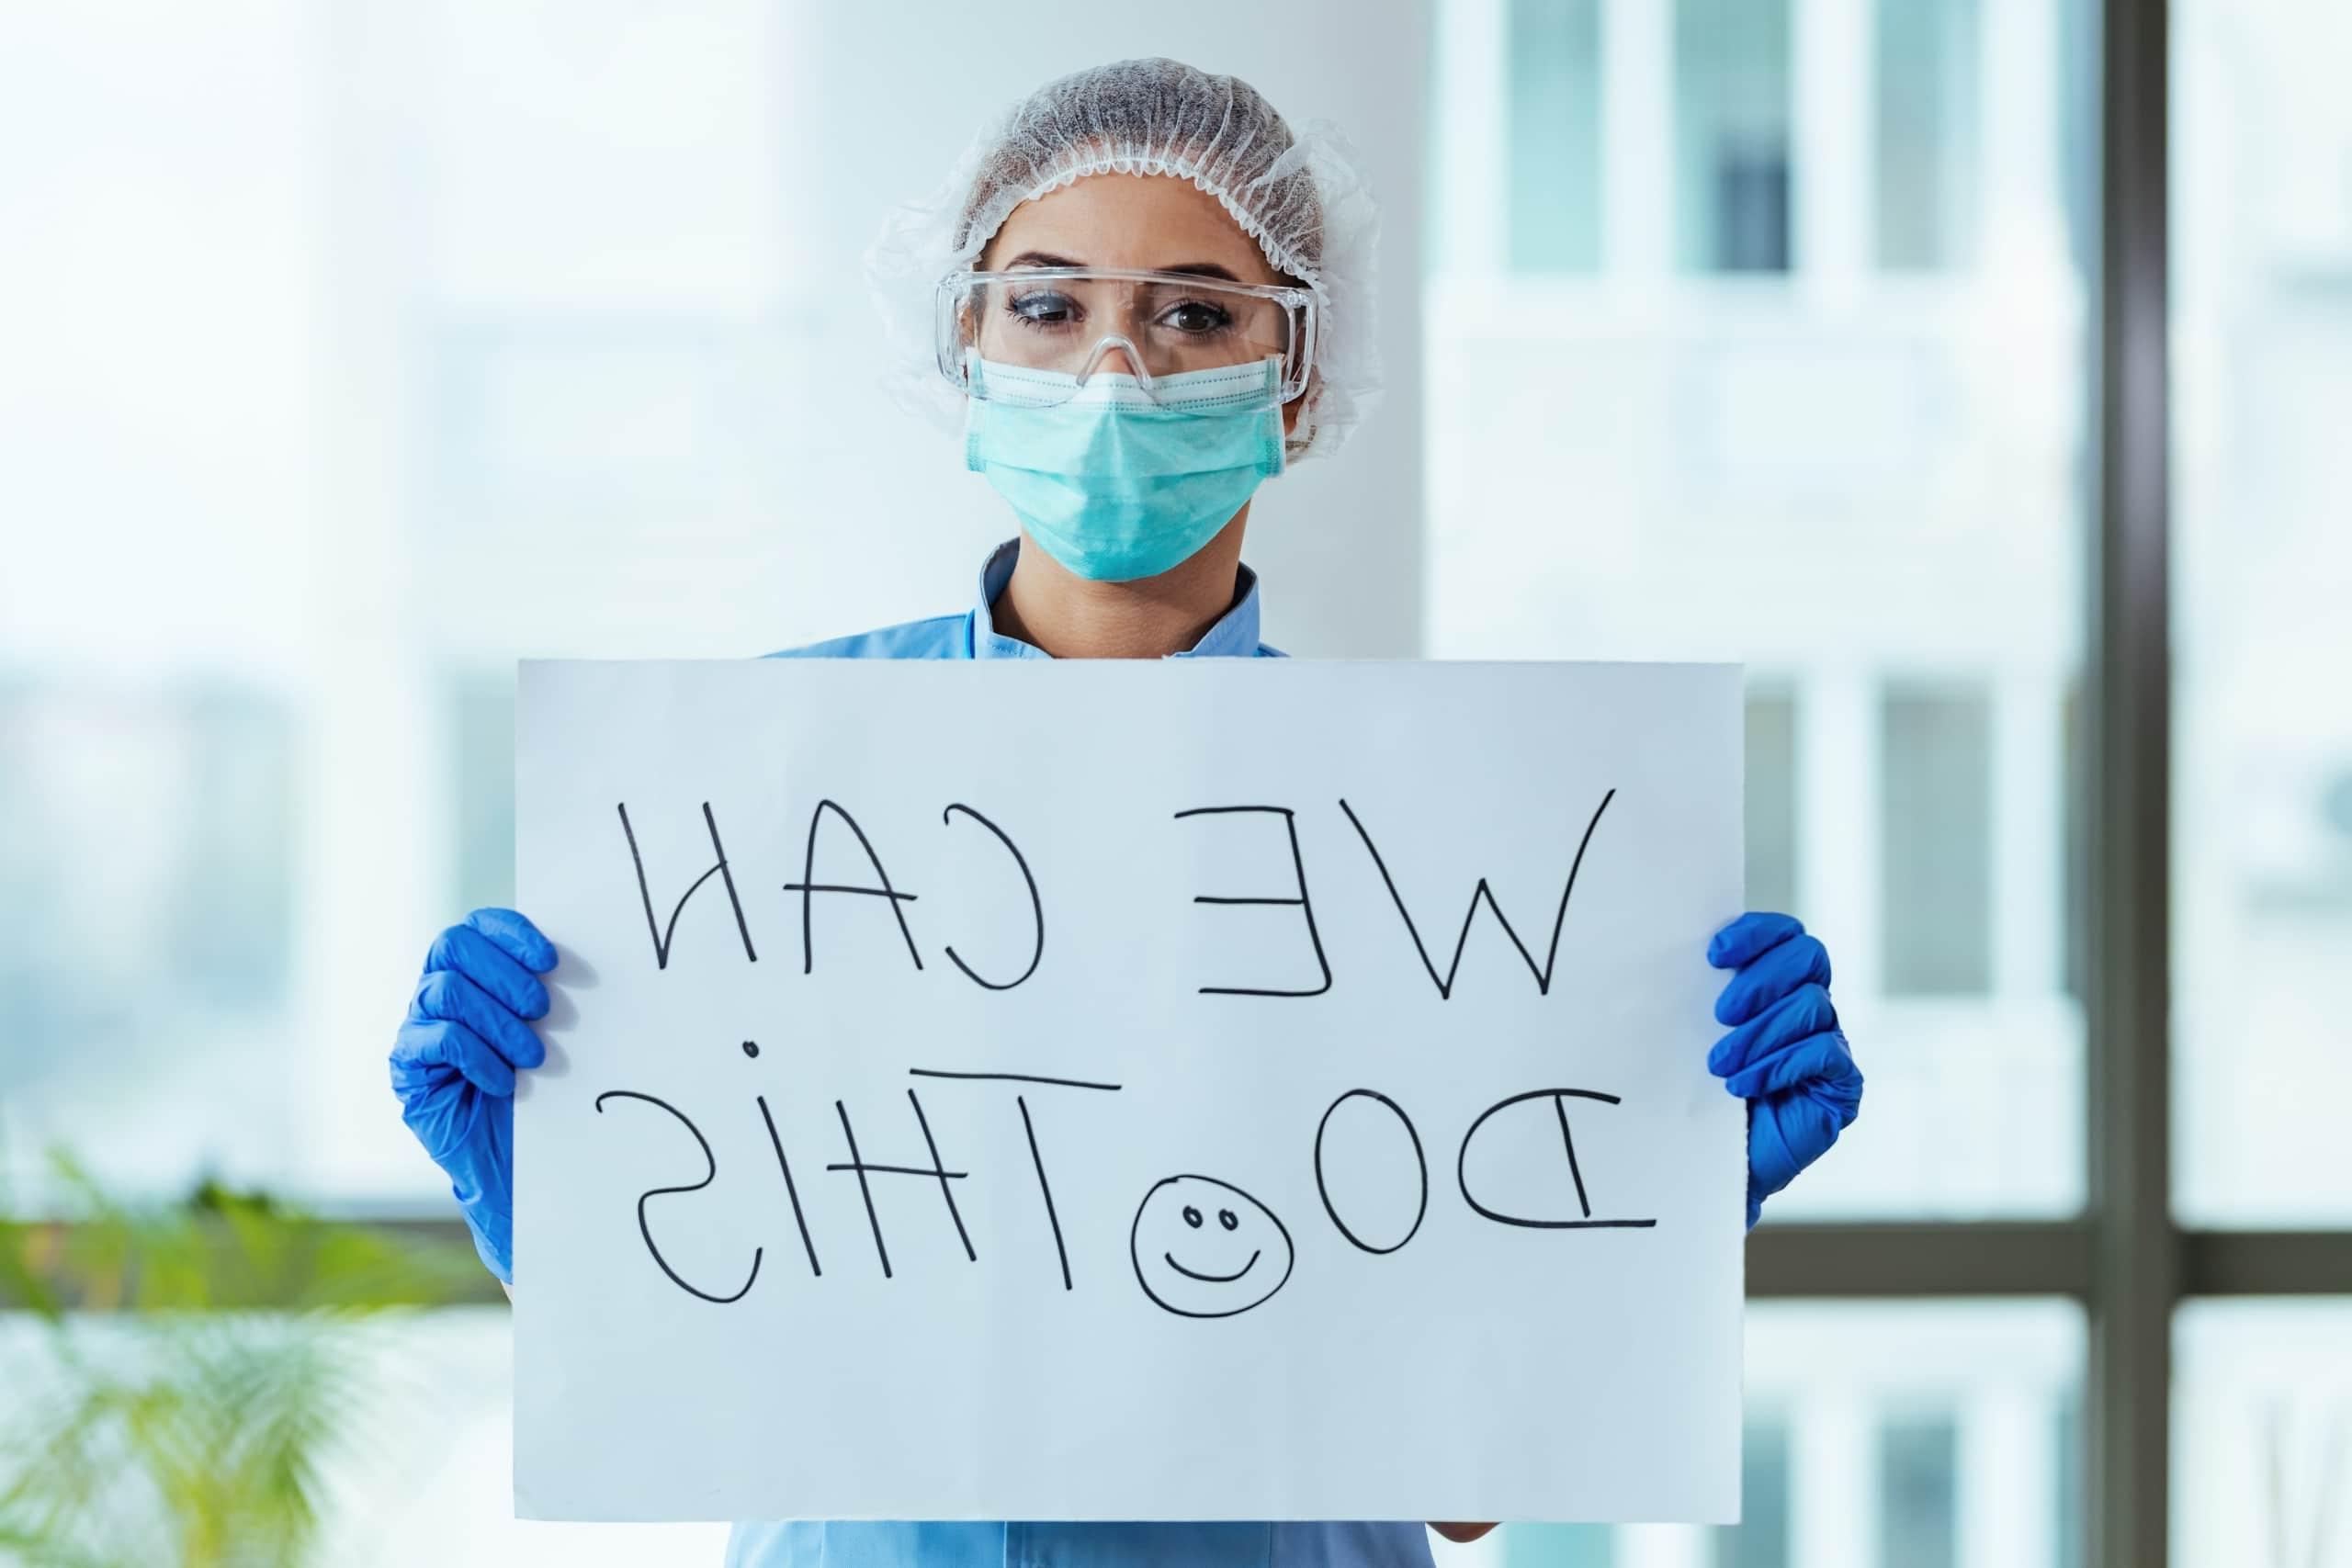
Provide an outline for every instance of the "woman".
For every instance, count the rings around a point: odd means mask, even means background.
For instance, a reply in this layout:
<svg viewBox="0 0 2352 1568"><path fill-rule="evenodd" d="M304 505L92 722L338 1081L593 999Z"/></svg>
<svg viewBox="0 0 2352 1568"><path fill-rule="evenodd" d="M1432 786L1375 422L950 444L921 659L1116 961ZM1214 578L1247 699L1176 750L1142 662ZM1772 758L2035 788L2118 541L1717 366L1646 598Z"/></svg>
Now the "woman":
<svg viewBox="0 0 2352 1568"><path fill-rule="evenodd" d="M1048 84L983 137L936 198L896 214L871 260L886 304L923 325L898 335L922 363L914 388L963 414L967 459L1012 505L1021 534L989 556L974 609L797 649L820 657L938 659L1278 656L1260 640L1258 581L1239 559L1254 490L1293 460L1334 450L1371 391L1367 286L1372 207L1327 131L1296 135L1247 84L1158 59L1109 65ZM481 909L435 940L390 1061L405 1119L452 1182L484 1262L511 1285L511 1124L514 1075L545 1056L528 1021L545 1014L555 949L521 914ZM1708 1063L1749 1106L1748 1215L1829 1146L1858 1109L1862 1086L1829 1003L1826 952L1789 916L1747 913L1713 937L1708 962L1735 971L1715 1008L1726 1033ZM738 1526L727 1561L741 1565L1063 1564L1428 1564L1427 1537L1419 1524L801 1524ZM1466 1540L1488 1526L1439 1525Z"/></svg>

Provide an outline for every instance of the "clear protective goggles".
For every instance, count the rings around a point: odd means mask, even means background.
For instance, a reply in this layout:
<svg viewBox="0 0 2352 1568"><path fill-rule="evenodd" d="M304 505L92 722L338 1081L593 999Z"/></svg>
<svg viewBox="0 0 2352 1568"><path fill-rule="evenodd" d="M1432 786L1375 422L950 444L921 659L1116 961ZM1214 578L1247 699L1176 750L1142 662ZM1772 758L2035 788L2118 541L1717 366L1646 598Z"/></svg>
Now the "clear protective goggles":
<svg viewBox="0 0 2352 1568"><path fill-rule="evenodd" d="M1317 324L1315 296L1306 288L1241 284L1188 274L1072 266L951 274L938 284L935 295L937 365L943 375L967 396L987 398L987 378L972 375L973 360L1046 373L1043 378L1023 378L1023 401L1036 402L1040 381L1065 388L1067 398L1099 371L1127 375L1148 395L1158 378L1280 361L1280 401L1289 402L1305 392L1313 358Z"/></svg>

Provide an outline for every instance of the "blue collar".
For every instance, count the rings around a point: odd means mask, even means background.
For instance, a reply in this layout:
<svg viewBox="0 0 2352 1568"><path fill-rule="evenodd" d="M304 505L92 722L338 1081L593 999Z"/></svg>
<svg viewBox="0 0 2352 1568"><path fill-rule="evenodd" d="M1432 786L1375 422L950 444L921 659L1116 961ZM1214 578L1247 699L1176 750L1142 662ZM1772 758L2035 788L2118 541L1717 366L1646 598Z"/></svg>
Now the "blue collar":
<svg viewBox="0 0 2352 1568"><path fill-rule="evenodd" d="M980 574L979 597L970 619L972 658L981 659L1052 657L1041 649L995 631L991 608L1007 585L1017 559L1021 542L1017 538L1001 543L990 553ZM1260 651L1261 615L1257 575L1246 565L1239 567L1234 603L1193 648L1171 657L1256 657Z"/></svg>

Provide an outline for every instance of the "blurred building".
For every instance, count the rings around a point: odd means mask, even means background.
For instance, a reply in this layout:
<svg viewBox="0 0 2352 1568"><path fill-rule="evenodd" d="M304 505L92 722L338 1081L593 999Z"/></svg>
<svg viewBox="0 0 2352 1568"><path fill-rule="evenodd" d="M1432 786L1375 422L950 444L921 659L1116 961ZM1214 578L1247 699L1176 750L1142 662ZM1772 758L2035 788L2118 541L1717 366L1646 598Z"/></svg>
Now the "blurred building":
<svg viewBox="0 0 2352 1568"><path fill-rule="evenodd" d="M2083 1201L2076 708L2084 655L2097 257L2095 6L2015 0L1450 0L1439 8L1429 280L1429 651L1457 657L1727 657L1748 661L1749 904L1801 910L1838 955L1838 998L1870 1077L1869 1112L1826 1166L1773 1205L1778 1217L2047 1215ZM2176 6L2180 667L2178 1035L2184 1209L2218 1220L2340 1217L2352 1195L2329 1122L2301 1107L2352 1090L2352 1039L2320 974L2352 961L2350 637L2330 606L2352 585L2352 449L2339 435L2352 396L2352 118L2341 107L2342 18L2274 3ZM1784 1363L1752 1335L1748 1525L1716 1540L1641 1531L1509 1532L1493 1552L1510 1564L2041 1564L2070 1560L2072 1486L2079 1360L1950 1324L1886 1359L1848 1347ZM2283 1416L2208 1401L2186 1442L2199 1457L2274 1439ZM2182 1483L2208 1549L2269 1504ZM2195 1387L2256 1353L2209 1329L2184 1367ZM2299 1506L2345 1478L2298 1477Z"/></svg>

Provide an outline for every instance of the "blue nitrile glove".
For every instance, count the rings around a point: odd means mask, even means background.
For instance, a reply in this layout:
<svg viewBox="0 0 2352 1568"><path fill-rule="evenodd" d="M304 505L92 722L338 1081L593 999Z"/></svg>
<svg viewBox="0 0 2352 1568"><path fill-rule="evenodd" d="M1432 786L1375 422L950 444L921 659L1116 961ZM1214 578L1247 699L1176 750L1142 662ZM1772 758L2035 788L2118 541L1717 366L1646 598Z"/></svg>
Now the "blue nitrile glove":
<svg viewBox="0 0 2352 1568"><path fill-rule="evenodd" d="M1714 1008L1718 1022L1734 1028L1711 1050L1708 1065L1748 1107L1747 1225L1756 1225L1764 1198L1779 1191L1829 1148L1858 1113L1864 1086L1827 993L1832 972L1826 949L1793 918L1783 914L1749 912L1728 924L1712 939L1706 957L1712 966L1735 970Z"/></svg>
<svg viewBox="0 0 2352 1568"><path fill-rule="evenodd" d="M527 919L514 910L484 908L437 935L428 951L420 980L390 1056L390 1080L408 1126L447 1176L483 1261L502 1281L513 1282L512 1133L515 1069L538 1066L546 1050L526 1021L546 1015L550 998L537 976L556 967L557 951Z"/></svg>

